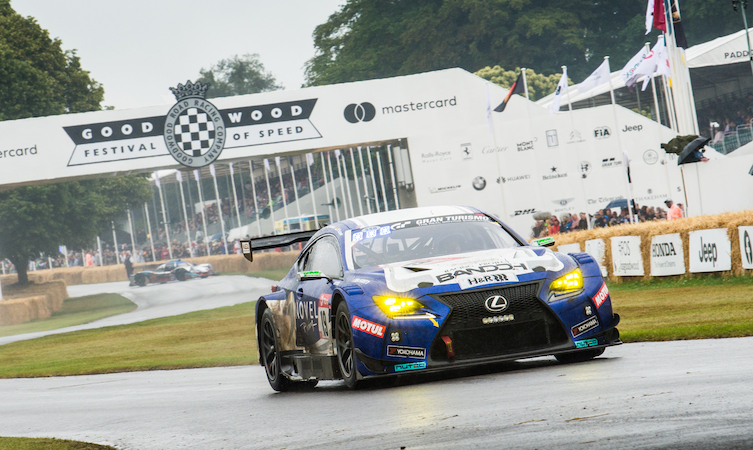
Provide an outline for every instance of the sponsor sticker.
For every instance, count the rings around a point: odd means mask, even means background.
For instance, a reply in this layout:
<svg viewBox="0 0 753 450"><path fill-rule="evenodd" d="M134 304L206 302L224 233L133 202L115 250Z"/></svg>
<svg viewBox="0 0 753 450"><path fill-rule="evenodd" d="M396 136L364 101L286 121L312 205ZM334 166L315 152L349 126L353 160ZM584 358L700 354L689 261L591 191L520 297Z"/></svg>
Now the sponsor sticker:
<svg viewBox="0 0 753 450"><path fill-rule="evenodd" d="M609 292L607 287L605 283L603 283L602 286L593 298L593 300L597 308L601 308L600 307L604 302L609 295Z"/></svg>
<svg viewBox="0 0 753 450"><path fill-rule="evenodd" d="M388 345L387 348L387 355L393 357L409 358L418 359L426 359L426 348L421 348L400 346Z"/></svg>
<svg viewBox="0 0 753 450"><path fill-rule="evenodd" d="M588 339L584 340L575 341L576 348L584 348L588 347L597 346L598 344L598 340L596 339Z"/></svg>
<svg viewBox="0 0 753 450"><path fill-rule="evenodd" d="M571 330L573 337L576 337L585 333L597 327L598 325L598 319L594 316L572 327Z"/></svg>
<svg viewBox="0 0 753 450"><path fill-rule="evenodd" d="M496 274L492 274L476 276L458 279L457 281L460 286L461 290L473 288L488 284L501 283L518 282L518 277L512 273L498 273Z"/></svg>
<svg viewBox="0 0 753 450"><path fill-rule="evenodd" d="M426 367L426 362L413 362L415 363L410 363L395 365L394 368L395 372L409 371L410 370L425 369Z"/></svg>
<svg viewBox="0 0 753 450"><path fill-rule="evenodd" d="M364 319L357 316L353 316L352 323L352 328L380 338L384 337L385 330L385 326Z"/></svg>

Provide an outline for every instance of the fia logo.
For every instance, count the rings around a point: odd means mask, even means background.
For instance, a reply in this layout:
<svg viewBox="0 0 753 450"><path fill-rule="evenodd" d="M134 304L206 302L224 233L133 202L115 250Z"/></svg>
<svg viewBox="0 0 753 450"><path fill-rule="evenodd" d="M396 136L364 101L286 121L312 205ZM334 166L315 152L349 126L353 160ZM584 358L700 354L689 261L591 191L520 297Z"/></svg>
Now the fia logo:
<svg viewBox="0 0 753 450"><path fill-rule="evenodd" d="M602 127L598 127L594 129L594 137L597 139L605 139L611 137L611 130L608 126L604 126Z"/></svg>

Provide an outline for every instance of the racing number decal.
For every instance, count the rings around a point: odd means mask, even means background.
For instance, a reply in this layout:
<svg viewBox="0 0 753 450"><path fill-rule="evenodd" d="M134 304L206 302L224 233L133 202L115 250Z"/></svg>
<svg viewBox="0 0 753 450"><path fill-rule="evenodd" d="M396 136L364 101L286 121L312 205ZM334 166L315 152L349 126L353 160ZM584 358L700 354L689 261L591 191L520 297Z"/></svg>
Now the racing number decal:
<svg viewBox="0 0 753 450"><path fill-rule="evenodd" d="M330 339L331 337L330 319L331 308L330 304L331 294L321 294L318 303L318 327L321 340L322 339Z"/></svg>

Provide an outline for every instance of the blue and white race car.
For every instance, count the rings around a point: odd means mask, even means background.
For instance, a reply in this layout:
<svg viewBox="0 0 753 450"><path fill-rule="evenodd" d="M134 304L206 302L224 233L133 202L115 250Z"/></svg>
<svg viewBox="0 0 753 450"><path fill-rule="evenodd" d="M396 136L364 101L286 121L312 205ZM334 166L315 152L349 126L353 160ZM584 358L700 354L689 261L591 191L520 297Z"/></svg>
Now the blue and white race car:
<svg viewBox="0 0 753 450"><path fill-rule="evenodd" d="M256 304L256 322L260 364L264 366L271 387L280 392L296 386L315 386L318 380L343 379L348 387L355 388L363 378L441 370L552 354L562 362L586 361L602 354L607 346L621 344L617 327L619 316L613 313L609 292L596 261L587 253L560 254L541 245L553 245L553 239L533 246L492 215L470 207L445 206L406 209L368 215L337 222L318 231L242 242L243 254L251 261L253 249L270 248L309 239L287 276Z"/></svg>

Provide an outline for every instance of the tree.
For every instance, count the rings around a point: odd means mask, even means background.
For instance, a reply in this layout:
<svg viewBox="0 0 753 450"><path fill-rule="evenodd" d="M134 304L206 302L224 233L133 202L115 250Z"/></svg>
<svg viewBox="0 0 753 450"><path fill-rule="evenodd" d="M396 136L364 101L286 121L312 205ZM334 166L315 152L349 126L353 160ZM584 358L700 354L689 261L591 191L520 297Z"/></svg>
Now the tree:
<svg viewBox="0 0 753 450"><path fill-rule="evenodd" d="M532 69L526 69L526 82L528 89L530 100L535 101L540 99L553 92L558 84L562 74L554 74L547 76L535 73ZM516 80L521 71L520 67L513 70L506 71L501 66L495 66L492 68L487 66L474 74L480 77L486 79L506 89L510 89L512 85Z"/></svg>
<svg viewBox="0 0 753 450"><path fill-rule="evenodd" d="M487 66L526 67L545 75L559 73L562 65L568 66L568 74L578 82L586 78L601 62L603 56L610 56L613 70L620 68L638 51L645 41L656 41L657 31L645 36L645 20L646 0L601 1L595 0L421 0L402 1L349 0L314 31L315 57L306 63L306 83L311 86L388 77L456 67L475 72ZM731 14L731 8L703 0L681 1L683 22L688 41L692 45L739 30L741 26Z"/></svg>
<svg viewBox="0 0 753 450"><path fill-rule="evenodd" d="M77 246L89 246L99 230L127 207L127 202L140 203L152 197L147 182L143 177L128 176L108 179L76 181L52 185L22 187L0 193L0 221L2 228L0 235L0 258L9 258L16 267L20 284L29 282L26 272L29 259L39 257L41 252L51 255L57 254L59 243ZM24 18L14 11L7 0L0 0L0 120L6 120L98 110L104 94L103 88L82 69L75 51L63 51L59 40L52 40L47 31L41 28L33 18Z"/></svg>
<svg viewBox="0 0 753 450"><path fill-rule="evenodd" d="M210 87L207 94L207 98L212 98L266 92L283 89L283 85L278 85L273 75L265 71L264 65L259 61L259 54L247 54L240 57L236 55L231 58L221 60L209 69L201 69L198 81L208 83Z"/></svg>

